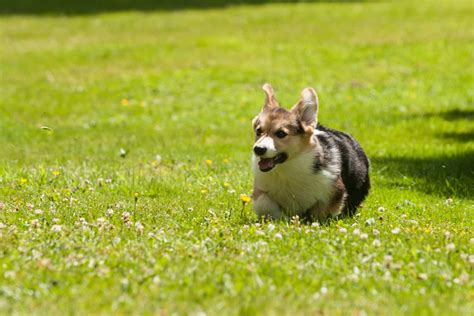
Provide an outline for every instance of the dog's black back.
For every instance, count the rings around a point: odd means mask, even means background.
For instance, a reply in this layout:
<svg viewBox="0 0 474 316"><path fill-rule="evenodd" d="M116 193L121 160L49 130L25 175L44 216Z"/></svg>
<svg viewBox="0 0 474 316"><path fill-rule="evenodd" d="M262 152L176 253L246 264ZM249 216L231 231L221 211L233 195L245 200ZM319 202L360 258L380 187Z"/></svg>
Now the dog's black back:
<svg viewBox="0 0 474 316"><path fill-rule="evenodd" d="M357 208L367 196L370 189L369 166L369 160L358 142L351 136L345 133L318 124L316 130L324 133L314 133L323 149L324 154L327 156L333 155L334 149L339 152L340 158L341 178L346 190L347 196L343 210L342 215L352 215L356 212ZM322 163L320 159L316 157L315 169L319 168L318 164ZM330 160L335 157L326 157Z"/></svg>

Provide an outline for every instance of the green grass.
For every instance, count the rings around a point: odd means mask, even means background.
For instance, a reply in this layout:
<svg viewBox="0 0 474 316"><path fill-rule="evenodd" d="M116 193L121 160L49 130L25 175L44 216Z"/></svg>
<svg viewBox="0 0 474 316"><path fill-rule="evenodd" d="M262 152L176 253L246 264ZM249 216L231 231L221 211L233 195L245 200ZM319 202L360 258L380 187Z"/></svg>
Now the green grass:
<svg viewBox="0 0 474 316"><path fill-rule="evenodd" d="M0 58L0 314L79 314L100 313L248 315L258 314L397 315L465 315L474 313L474 224L473 4L469 1L366 3L252 3L216 1L202 7L180 1L174 11L171 1L160 7L143 0L135 6L119 1L93 6L72 2L68 7L49 0L43 8L26 0L13 4L2 1ZM258 223L250 204L243 206L238 195L251 192L250 152L253 138L250 122L264 102L260 86L271 81L282 104L293 105L303 87L314 85L320 96L320 122L351 133L360 141L371 159L373 188L358 216L320 226L288 222ZM120 148L126 150L125 158L119 155Z"/></svg>

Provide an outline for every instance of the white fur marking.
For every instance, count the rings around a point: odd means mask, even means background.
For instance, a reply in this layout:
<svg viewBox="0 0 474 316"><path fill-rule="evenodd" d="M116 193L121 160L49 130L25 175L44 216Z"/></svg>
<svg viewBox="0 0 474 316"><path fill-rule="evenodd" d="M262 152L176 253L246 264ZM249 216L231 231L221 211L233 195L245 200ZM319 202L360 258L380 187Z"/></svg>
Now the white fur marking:
<svg viewBox="0 0 474 316"><path fill-rule="evenodd" d="M264 136L257 141L255 145L257 146L266 148L266 152L261 157L267 158L271 158L276 156L278 153L275 147L274 141L272 137L266 136Z"/></svg>
<svg viewBox="0 0 474 316"><path fill-rule="evenodd" d="M274 219L278 219L280 218L282 213L278 204L270 198L264 193L261 194L261 195L256 198L253 204L253 208L256 213L259 217L265 216L269 216Z"/></svg>
<svg viewBox="0 0 474 316"><path fill-rule="evenodd" d="M290 159L282 164L276 165L274 169L265 173L260 171L258 167L258 159L253 159L254 172L255 176L255 187L265 192L269 198L276 202L281 207L281 211L289 216L300 215L317 203L328 204L333 195L334 191L334 184L337 179L339 171L333 166L314 174L313 167L315 154L312 150ZM258 204L254 206L256 212L263 211Z"/></svg>

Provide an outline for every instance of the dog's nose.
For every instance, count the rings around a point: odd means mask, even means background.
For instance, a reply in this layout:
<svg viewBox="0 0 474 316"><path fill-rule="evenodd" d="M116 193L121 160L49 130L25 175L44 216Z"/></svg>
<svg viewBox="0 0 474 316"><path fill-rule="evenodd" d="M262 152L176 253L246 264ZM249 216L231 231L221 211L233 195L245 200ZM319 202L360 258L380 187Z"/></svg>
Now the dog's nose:
<svg viewBox="0 0 474 316"><path fill-rule="evenodd" d="M263 155L266 152L267 148L263 147L255 146L254 149L255 154L261 156L259 155Z"/></svg>

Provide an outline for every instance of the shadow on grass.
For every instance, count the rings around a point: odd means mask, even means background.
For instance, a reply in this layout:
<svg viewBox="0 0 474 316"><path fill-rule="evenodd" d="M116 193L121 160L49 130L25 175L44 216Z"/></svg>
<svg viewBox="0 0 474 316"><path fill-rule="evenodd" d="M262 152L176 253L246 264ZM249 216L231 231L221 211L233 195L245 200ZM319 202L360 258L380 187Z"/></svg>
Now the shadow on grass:
<svg viewBox="0 0 474 316"><path fill-rule="evenodd" d="M450 132L439 134L438 137L454 141L463 143L466 142L474 141L474 129L473 131L465 132Z"/></svg>
<svg viewBox="0 0 474 316"><path fill-rule="evenodd" d="M474 110L465 110L455 109L453 110L439 113L439 117L440 116L444 119L449 121L460 120L473 120L474 118Z"/></svg>
<svg viewBox="0 0 474 316"><path fill-rule="evenodd" d="M445 197L458 197L474 199L474 151L465 152L453 155L447 155L432 157L417 158L411 157L372 157L373 172L382 177L382 181L393 187L409 190L414 190L429 194L438 195Z"/></svg>
<svg viewBox="0 0 474 316"><path fill-rule="evenodd" d="M304 1L292 0L81 0L0 0L0 14L31 14L35 15L48 14L62 14L66 15L87 14L122 11L146 11L169 10L199 9L218 8L239 5L257 5L269 3L287 3L310 2L362 2L355 0L328 0L324 1L318 0L308 0Z"/></svg>
<svg viewBox="0 0 474 316"><path fill-rule="evenodd" d="M474 120L474 110L466 109L453 109L453 110L442 112L424 113L415 115L415 117L429 118L432 117L439 117L443 119L448 121L465 120Z"/></svg>

